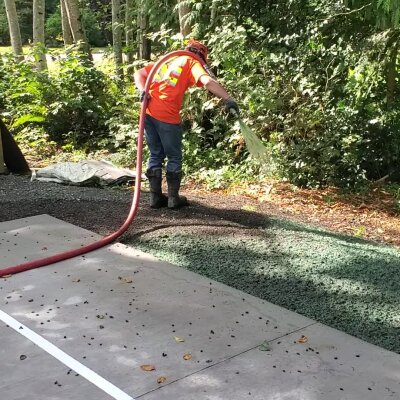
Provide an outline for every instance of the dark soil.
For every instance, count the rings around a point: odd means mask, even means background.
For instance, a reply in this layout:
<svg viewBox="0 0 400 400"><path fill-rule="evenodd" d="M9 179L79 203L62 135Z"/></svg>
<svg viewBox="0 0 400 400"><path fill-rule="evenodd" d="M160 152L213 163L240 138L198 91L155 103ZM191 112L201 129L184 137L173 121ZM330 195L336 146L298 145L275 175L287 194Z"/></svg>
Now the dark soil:
<svg viewBox="0 0 400 400"><path fill-rule="evenodd" d="M29 216L41 214L47 214L78 226L103 235L113 232L125 221L131 205L133 191L129 188L102 188L67 186L30 180L28 176L0 175L0 221L12 220ZM237 224L246 226L249 234L257 234L257 228L263 224L264 216L254 213L240 212L241 208L257 201L244 197L215 194L211 192L206 195L190 195L190 207L184 208L178 211L165 209L153 210L147 206L149 195L145 190L141 195L140 206L138 214L131 226L122 239L123 241L140 233L169 226L178 227L182 226L193 227L213 227L217 226L221 229L239 228Z"/></svg>

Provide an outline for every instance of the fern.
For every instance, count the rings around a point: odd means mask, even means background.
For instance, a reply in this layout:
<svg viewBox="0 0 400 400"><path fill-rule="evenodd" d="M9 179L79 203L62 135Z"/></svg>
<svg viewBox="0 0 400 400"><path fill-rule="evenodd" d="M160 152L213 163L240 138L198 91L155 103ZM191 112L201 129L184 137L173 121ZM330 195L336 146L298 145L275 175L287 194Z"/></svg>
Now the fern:
<svg viewBox="0 0 400 400"><path fill-rule="evenodd" d="M45 121L45 117L43 116L36 115L32 114L27 114L20 116L12 125L13 129L27 123L29 123L36 122L41 123Z"/></svg>

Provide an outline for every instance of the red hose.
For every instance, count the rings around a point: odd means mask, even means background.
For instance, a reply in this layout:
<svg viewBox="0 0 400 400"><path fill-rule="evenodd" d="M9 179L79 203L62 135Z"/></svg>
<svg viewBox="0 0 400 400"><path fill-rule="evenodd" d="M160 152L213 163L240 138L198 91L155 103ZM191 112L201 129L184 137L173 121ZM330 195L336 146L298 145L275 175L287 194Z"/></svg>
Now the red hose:
<svg viewBox="0 0 400 400"><path fill-rule="evenodd" d="M125 232L135 217L139 206L141 184L143 145L143 141L145 114L147 106L147 95L145 95L141 107L137 145L136 176L133 199L132 200L130 211L123 225L115 232L93 243L71 250L41 259L36 260L21 264L5 268L0 270L0 277L6 276L52 264L58 262L84 254L100 248L111 243ZM146 94L148 94L151 83L156 72L162 64L170 58L184 55L189 56L197 60L203 65L205 63L198 56L191 52L183 50L179 50L167 54L154 64L147 78L144 90Z"/></svg>

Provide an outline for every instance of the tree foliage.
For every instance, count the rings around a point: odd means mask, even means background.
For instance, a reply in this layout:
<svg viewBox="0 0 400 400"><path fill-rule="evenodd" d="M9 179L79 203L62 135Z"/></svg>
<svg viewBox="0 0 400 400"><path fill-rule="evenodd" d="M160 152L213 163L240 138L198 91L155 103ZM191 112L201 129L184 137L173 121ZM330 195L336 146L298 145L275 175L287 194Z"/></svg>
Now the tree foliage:
<svg viewBox="0 0 400 400"><path fill-rule="evenodd" d="M400 111L398 74L399 22L399 2L391 0L352 0L333 2L326 0L269 0L263 3L253 0L232 2L225 0L184 0L190 12L184 16L191 29L192 35L206 42L210 49L211 66L218 79L239 102L244 120L258 133L270 152L270 165L260 165L248 155L237 121L221 112L219 101L203 90L189 90L183 114L185 128L185 169L217 186L228 180L273 172L301 186L335 185L349 187L389 175L393 179L400 179ZM68 53L67 58L59 61L57 72L49 76L38 74L26 65L18 65L13 73L4 63L0 68L1 88L7 94L0 109L18 133L39 129L52 140L66 146L89 148L94 145L118 151L130 149L135 124L131 110L139 108L131 82L127 79L122 87L90 65ZM167 51L182 47L177 2L148 0L146 4L147 39L152 41L153 58ZM111 10L107 1L92 0L86 3L86 15L92 16L89 24L106 43L111 40ZM62 31L57 6L48 14L47 33L54 42ZM142 10L142 0L131 3L132 28ZM130 67L143 65L143 60L130 58Z"/></svg>

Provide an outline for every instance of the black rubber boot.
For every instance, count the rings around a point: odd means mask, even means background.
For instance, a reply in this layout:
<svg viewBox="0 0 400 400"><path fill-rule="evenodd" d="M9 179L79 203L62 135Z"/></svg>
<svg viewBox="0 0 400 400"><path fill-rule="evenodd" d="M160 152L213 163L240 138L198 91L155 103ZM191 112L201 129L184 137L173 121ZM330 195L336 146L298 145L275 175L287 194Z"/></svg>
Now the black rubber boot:
<svg viewBox="0 0 400 400"><path fill-rule="evenodd" d="M146 175L149 180L150 186L150 207L156 209L167 206L168 200L166 196L162 192L162 172L161 168L155 168L153 169L147 169Z"/></svg>
<svg viewBox="0 0 400 400"><path fill-rule="evenodd" d="M168 189L168 208L173 209L177 209L181 207L189 205L186 197L182 196L179 196L179 192L182 176L182 172L168 172L168 170L166 174Z"/></svg>

